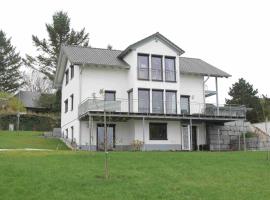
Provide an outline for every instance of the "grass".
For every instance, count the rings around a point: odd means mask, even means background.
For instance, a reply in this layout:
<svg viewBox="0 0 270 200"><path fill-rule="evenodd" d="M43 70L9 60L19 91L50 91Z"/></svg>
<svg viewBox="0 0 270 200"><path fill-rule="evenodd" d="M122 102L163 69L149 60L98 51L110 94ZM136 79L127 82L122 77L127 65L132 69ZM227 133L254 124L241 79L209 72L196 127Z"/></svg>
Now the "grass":
<svg viewBox="0 0 270 200"><path fill-rule="evenodd" d="M25 148L46 149L54 149L54 150L58 147L59 149L66 150L68 149L66 145L61 141L59 139L51 138L45 138L42 136L42 132L22 131L18 132L16 131L12 132L6 131L0 131L0 149L20 149Z"/></svg>
<svg viewBox="0 0 270 200"><path fill-rule="evenodd" d="M52 199L61 199L65 200L82 199L122 200L141 199L153 200L162 199L170 200L181 199L208 199L216 200L221 199L241 199L245 200L262 199L270 199L270 161L266 161L266 152L109 152L110 164L110 180L103 179L104 153L98 152L84 152L62 151L38 152L14 151L12 152L0 152L0 199L10 200L33 199L45 200Z"/></svg>

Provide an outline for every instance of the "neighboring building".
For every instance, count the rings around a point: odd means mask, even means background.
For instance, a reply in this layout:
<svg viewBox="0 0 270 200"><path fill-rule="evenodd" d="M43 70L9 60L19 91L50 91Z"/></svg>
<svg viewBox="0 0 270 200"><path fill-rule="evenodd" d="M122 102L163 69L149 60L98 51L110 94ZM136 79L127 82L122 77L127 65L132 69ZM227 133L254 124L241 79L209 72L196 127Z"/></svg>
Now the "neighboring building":
<svg viewBox="0 0 270 200"><path fill-rule="evenodd" d="M143 142L143 150L195 150L203 146L207 148L211 142L208 137L207 128L227 122L245 118L245 107L220 107L218 101L218 91L205 91L205 83L209 77L215 77L217 89L217 78L230 77L229 74L199 59L182 57L183 50L159 33L156 33L129 46L124 51L74 46L63 46L60 52L54 85L62 90L62 101L61 124L63 137L69 142L73 141L82 149L104 150L104 128L103 123L105 106L108 135L108 149L127 150L132 148L132 143L136 140ZM205 103L205 98L212 95L216 95L217 105L209 105Z"/></svg>
<svg viewBox="0 0 270 200"><path fill-rule="evenodd" d="M39 99L41 95L41 94L37 92L27 91L21 91L21 90L14 96L16 97L22 102L27 112L34 113L40 113L47 112L51 109L50 108L41 106L39 103Z"/></svg>

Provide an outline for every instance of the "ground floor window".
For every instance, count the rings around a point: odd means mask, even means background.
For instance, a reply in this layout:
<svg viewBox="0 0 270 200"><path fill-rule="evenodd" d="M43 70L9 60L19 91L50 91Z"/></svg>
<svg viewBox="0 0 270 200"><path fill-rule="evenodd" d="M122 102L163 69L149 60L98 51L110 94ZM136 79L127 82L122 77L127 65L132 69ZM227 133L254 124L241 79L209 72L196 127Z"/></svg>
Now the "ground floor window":
<svg viewBox="0 0 270 200"><path fill-rule="evenodd" d="M74 127L72 125L71 130L71 142L74 142Z"/></svg>
<svg viewBox="0 0 270 200"><path fill-rule="evenodd" d="M149 123L149 126L150 140L167 140L167 124L165 123Z"/></svg>

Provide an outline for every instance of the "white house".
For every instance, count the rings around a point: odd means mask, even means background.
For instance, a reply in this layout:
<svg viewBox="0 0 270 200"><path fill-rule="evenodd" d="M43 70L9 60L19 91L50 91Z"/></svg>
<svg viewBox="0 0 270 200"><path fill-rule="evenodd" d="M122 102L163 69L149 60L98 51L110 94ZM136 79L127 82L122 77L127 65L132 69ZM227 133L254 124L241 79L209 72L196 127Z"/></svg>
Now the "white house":
<svg viewBox="0 0 270 200"><path fill-rule="evenodd" d="M184 51L158 32L129 46L124 51L75 46L62 46L60 53L54 85L62 89L62 100L61 127L64 138L70 142L75 142L79 149L104 150L104 119L106 119L108 138L108 148L112 150L130 150L135 140L143 143L142 150L195 150L202 147L207 148L211 142L208 138L207 128L216 124L222 124L229 121L245 118L245 109L231 106L220 107L218 101L218 91L205 91L205 83L209 77L216 77L216 89L219 78L231 76L229 74L199 59L182 57ZM216 95L216 105L205 104L205 98L212 95Z"/></svg>

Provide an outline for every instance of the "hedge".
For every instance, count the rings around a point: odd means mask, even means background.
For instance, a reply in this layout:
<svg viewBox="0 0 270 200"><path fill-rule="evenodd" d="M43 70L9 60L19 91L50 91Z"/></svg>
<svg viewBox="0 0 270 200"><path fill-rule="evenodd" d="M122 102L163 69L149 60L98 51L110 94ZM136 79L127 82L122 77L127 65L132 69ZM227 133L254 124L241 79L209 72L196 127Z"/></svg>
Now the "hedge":
<svg viewBox="0 0 270 200"><path fill-rule="evenodd" d="M56 127L60 127L60 121L49 116L45 116L33 114L24 114L20 116L20 125L19 130L28 131L50 131L54 128ZM8 130L9 128L9 124L14 124L14 128L16 131L17 127L17 115L15 114L0 114L0 130Z"/></svg>

